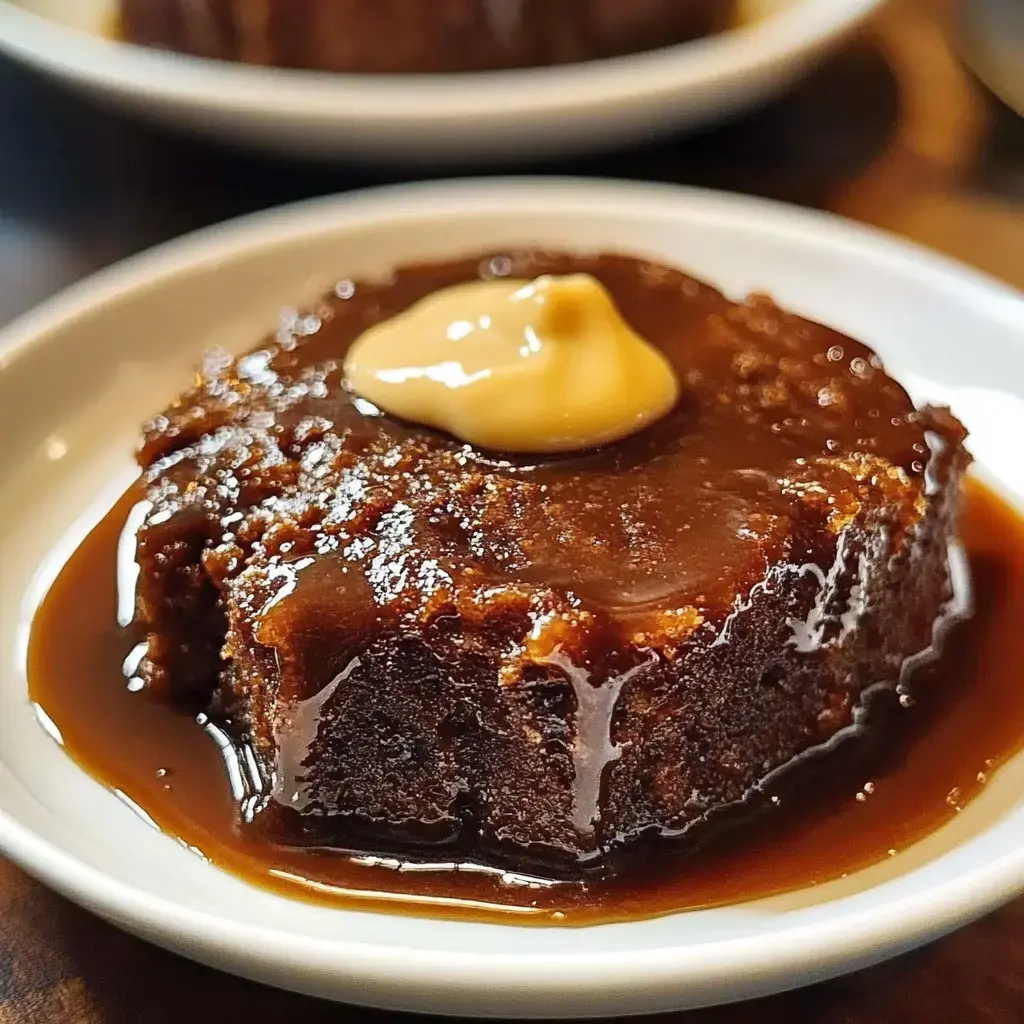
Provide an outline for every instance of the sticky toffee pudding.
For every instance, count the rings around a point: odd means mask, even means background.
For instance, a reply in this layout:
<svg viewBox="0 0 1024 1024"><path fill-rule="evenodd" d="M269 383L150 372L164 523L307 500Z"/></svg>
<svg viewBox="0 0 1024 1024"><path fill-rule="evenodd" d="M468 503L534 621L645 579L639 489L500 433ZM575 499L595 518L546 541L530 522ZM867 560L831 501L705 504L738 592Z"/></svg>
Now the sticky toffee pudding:
<svg viewBox="0 0 1024 1024"><path fill-rule="evenodd" d="M121 35L133 42L202 56L256 64L353 73L441 73L482 71L573 63L644 51L683 42L726 29L736 13L733 0L436 0L228 0L120 0Z"/></svg>
<svg viewBox="0 0 1024 1024"><path fill-rule="evenodd" d="M37 615L30 653L32 697L58 725L73 756L214 862L289 893L405 908L586 923L744 899L839 876L918 839L955 812L945 798L1016 747L1006 715L972 706L996 625L1024 605L1024 584L982 593L971 621L970 573L986 582L992 539L978 523L1001 518L1008 539L1022 536L1013 514L976 486L968 491L963 546L959 532L965 432L945 410L917 409L866 346L755 298L738 304L675 270L626 256L518 252L400 268L384 281L346 282L243 357L209 354L194 387L144 427L140 481L71 559ZM578 384L616 379L627 394L638 358L651 370L632 434L614 400L589 407ZM435 335L437 298L472 283L508 284ZM507 448L478 446L457 435L460 409L500 409L488 438L511 438ZM528 404L537 392L568 410L561 419L531 414L502 436L500 403ZM937 758L933 745L960 717L966 739ZM392 386L411 380L426 388L408 405ZM433 428L394 414L428 407ZM473 360L500 350L509 365L480 368ZM410 344L377 331L402 324Z"/></svg>

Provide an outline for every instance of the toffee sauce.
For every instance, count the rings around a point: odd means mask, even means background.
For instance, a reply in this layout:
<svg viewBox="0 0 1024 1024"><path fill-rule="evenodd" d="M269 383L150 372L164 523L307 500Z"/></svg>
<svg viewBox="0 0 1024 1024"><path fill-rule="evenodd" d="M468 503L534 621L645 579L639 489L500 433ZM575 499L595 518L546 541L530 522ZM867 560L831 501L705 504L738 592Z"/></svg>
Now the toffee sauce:
<svg viewBox="0 0 1024 1024"><path fill-rule="evenodd" d="M904 708L892 697L894 726L869 765L854 761L841 771L823 771L810 794L804 791L684 860L665 853L640 870L612 881L547 883L467 865L419 865L380 858L271 846L236 828L240 808L225 763L244 761L244 753L213 741L217 730L131 686L132 652L138 638L118 624L117 548L137 494L129 492L72 555L36 614L29 652L30 696L60 730L67 752L94 778L129 797L167 833L180 839L217 866L282 895L349 908L508 923L580 925L635 919L756 899L817 885L887 859L945 824L1024 743L1024 633L1024 518L984 485L967 480L962 531L974 581L975 616L948 635L944 656L918 678L913 703Z"/></svg>

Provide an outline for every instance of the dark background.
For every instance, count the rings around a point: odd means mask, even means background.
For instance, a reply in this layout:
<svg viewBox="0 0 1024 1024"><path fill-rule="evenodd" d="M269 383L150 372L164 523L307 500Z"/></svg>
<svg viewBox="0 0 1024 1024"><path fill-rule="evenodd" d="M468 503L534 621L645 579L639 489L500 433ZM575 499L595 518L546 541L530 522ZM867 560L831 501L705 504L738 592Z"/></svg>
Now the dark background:
<svg viewBox="0 0 1024 1024"><path fill-rule="evenodd" d="M838 212L918 240L1024 288L1024 123L992 99L960 65L949 0L897 0L794 93L742 121L692 138L589 160L524 168L528 171L658 179L754 193ZM164 239L231 216L291 200L399 178L398 172L307 167L210 148L101 112L0 60L0 324L77 277ZM131 939L46 890L0 859L0 1024L97 1024L246 1021L255 1024L350 1022L381 1024L398 1016L318 1003L218 974ZM677 1024L883 1024L956 1022L1014 1024L1024 1021L1024 900L935 945L859 975L758 1003L663 1018Z"/></svg>

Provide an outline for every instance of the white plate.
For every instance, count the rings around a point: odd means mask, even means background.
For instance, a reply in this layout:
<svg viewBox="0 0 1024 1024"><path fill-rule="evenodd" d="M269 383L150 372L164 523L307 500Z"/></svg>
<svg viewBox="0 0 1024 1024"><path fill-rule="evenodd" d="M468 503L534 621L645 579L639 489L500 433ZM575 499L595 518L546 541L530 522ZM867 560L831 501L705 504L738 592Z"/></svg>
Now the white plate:
<svg viewBox="0 0 1024 1024"><path fill-rule="evenodd" d="M1017 0L971 0L960 5L960 47L965 59L977 76L1009 106L1024 117L1024 6Z"/></svg>
<svg viewBox="0 0 1024 1024"><path fill-rule="evenodd" d="M185 58L115 43L102 36L112 23L115 0L0 0L0 50L108 101L165 122L302 157L352 157L426 161L518 159L607 147L644 138L666 130L692 127L769 98L797 78L832 43L856 26L881 0L742 0L755 18L742 29L647 54L557 68L467 76L350 76L245 67L224 62Z"/></svg>
<svg viewBox="0 0 1024 1024"><path fill-rule="evenodd" d="M409 186L308 203L209 230L130 261L73 288L0 334L0 741L0 848L53 887L140 936L223 969L303 992L394 1008L478 1015L593 1015L675 1009L746 997L811 982L891 956L961 925L1024 890L1024 756L1007 765L953 823L893 860L839 882L761 902L638 922L567 930L424 920L323 908L285 900L211 868L167 837L157 833L73 764L39 726L26 698L24 650L33 608L64 557L125 483L139 422L186 384L195 359L206 344L253 345L282 305L311 298L340 276L380 272L397 262L517 244L630 250L687 267L736 294L765 287L791 308L839 326L875 346L920 397L949 398L974 432L972 445L986 473L1008 493L1024 499L1024 465L1012 440L1024 426L1024 300L1019 294L943 258L833 218L752 199L662 186L524 179Z"/></svg>

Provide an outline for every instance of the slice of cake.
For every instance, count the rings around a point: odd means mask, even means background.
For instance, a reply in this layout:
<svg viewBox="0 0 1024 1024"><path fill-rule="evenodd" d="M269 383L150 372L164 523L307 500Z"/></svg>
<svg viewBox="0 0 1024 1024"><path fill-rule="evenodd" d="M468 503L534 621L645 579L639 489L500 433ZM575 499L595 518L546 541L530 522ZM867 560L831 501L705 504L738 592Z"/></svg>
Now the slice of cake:
<svg viewBox="0 0 1024 1024"><path fill-rule="evenodd" d="M729 0L340 0L121 0L122 26L128 40L199 55L251 63L344 72L410 73L475 71L576 62L642 51L691 39L727 28L734 8Z"/></svg>
<svg viewBox="0 0 1024 1024"><path fill-rule="evenodd" d="M194 387L148 425L140 454L150 511L139 535L138 616L150 636L143 674L154 691L210 709L254 754L262 791L245 825L278 842L351 850L467 857L559 875L619 865L653 835L685 847L718 821L756 806L769 780L814 769L809 757L857 731L868 693L910 685L911 668L931 655L938 630L961 610L951 570L961 474L967 463L961 426L946 412L917 408L865 345L780 310L764 297L737 304L678 271L626 256L519 252L442 264L408 266L380 283L343 282L314 309L287 317L276 335L246 356L210 355ZM630 327L662 353L679 379L680 398L672 410L646 429L603 447L573 453L518 455L477 449L447 434L386 415L347 386L342 365L353 340L441 288L480 277L583 274L602 282Z"/></svg>

